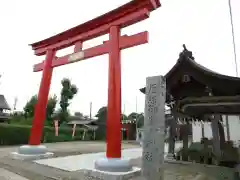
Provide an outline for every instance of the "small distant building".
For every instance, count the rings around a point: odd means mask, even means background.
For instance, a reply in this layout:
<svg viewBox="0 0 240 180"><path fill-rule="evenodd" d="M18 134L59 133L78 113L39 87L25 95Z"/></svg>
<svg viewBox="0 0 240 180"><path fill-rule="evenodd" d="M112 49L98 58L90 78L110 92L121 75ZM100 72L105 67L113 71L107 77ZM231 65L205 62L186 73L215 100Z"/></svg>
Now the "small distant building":
<svg viewBox="0 0 240 180"><path fill-rule="evenodd" d="M92 119L85 117L81 115L76 115L75 113L75 115L70 117L70 121L66 124L72 126L73 128L75 124L77 128L83 129L83 134L82 139L86 138L85 137L85 135L88 131L93 132L92 134L92 138L95 139L95 133L98 128L97 121L96 123L97 119Z"/></svg>
<svg viewBox="0 0 240 180"><path fill-rule="evenodd" d="M8 121L10 118L10 111L11 109L4 96L5 95L0 95L0 123Z"/></svg>
<svg viewBox="0 0 240 180"><path fill-rule="evenodd" d="M92 120L88 119L82 119L78 117L74 116L71 117L71 119L74 119L67 123L69 125L73 125L75 124L81 128L86 128L92 130L96 130L98 127L97 122L96 124L97 119L90 119Z"/></svg>
<svg viewBox="0 0 240 180"><path fill-rule="evenodd" d="M122 140L135 140L136 138L136 122L135 118L134 120L129 120L125 119L127 120L122 120L122 129L121 127L122 133Z"/></svg>

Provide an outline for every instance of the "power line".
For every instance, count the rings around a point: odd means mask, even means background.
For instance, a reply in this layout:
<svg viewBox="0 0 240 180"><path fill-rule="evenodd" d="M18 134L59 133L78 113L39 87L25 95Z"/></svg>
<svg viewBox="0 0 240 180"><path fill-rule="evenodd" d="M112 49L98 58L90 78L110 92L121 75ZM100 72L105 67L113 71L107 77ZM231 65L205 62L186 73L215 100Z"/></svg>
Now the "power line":
<svg viewBox="0 0 240 180"><path fill-rule="evenodd" d="M234 54L235 66L236 70L235 68L236 72L236 76L238 76L238 67L237 62L236 47L235 40L234 29L233 20L232 11L231 0L228 0L229 9L230 17L231 24L232 34L232 38L233 48Z"/></svg>

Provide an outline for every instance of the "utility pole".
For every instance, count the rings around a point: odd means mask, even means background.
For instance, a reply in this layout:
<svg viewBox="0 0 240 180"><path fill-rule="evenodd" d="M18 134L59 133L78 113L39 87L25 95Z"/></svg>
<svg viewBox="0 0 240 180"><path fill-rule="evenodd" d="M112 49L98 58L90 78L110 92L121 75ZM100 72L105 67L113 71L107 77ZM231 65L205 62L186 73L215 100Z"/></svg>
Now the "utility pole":
<svg viewBox="0 0 240 180"><path fill-rule="evenodd" d="M90 115L89 116L91 121L92 119L92 102L90 102Z"/></svg>
<svg viewBox="0 0 240 180"><path fill-rule="evenodd" d="M135 108L136 114L137 112L135 119L136 123L135 121L136 125L136 138L135 138L137 141L138 137L138 125L137 127L138 123L138 113L137 113L138 111L138 107L137 103L138 105L137 99L137 95L136 97L136 108L135 106L136 110Z"/></svg>
<svg viewBox="0 0 240 180"><path fill-rule="evenodd" d="M236 77L238 77L238 70L237 55L236 50L235 35L234 29L233 18L232 11L231 0L228 0L229 11L230 19L232 34L232 41L233 47L234 59L235 65ZM229 131L229 126L228 117L226 119L226 127L228 130L226 131ZM239 115L239 119L240 121L240 117ZM227 116L229 115L225 115Z"/></svg>
<svg viewBox="0 0 240 180"><path fill-rule="evenodd" d="M137 95L136 98L136 114L138 109L138 105L137 102L138 104L137 99Z"/></svg>
<svg viewBox="0 0 240 180"><path fill-rule="evenodd" d="M16 96L14 99L14 104L13 109L15 112L16 108L16 107L18 99Z"/></svg>
<svg viewBox="0 0 240 180"><path fill-rule="evenodd" d="M137 95L136 97L136 101L135 104L136 102L135 107L136 109L135 110L136 114L138 110L137 101ZM137 113L135 118L136 122L136 133L137 131L137 119L138 115Z"/></svg>
<svg viewBox="0 0 240 180"><path fill-rule="evenodd" d="M2 75L0 73L0 78L2 78ZM0 80L0 84L1 86L1 82Z"/></svg>
<svg viewBox="0 0 240 180"><path fill-rule="evenodd" d="M232 38L233 50L234 56L235 66L236 76L238 76L238 67L237 58L236 47L235 38L234 27L233 20L232 11L231 0L228 0L229 10L230 18L231 26L232 34Z"/></svg>

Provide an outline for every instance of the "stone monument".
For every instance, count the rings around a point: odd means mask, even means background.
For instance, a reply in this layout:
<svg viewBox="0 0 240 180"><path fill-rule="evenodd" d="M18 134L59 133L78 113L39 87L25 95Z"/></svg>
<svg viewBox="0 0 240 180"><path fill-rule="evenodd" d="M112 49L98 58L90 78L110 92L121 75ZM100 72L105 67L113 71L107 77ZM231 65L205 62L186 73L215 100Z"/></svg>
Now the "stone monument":
<svg viewBox="0 0 240 180"><path fill-rule="evenodd" d="M142 164L142 171L143 177L147 180L163 180L163 172L162 167L164 160L164 151L165 131L164 133L165 127L165 109L166 87L166 82L163 76L155 76L153 77L148 77L146 81L146 87L145 108L144 131L143 147Z"/></svg>

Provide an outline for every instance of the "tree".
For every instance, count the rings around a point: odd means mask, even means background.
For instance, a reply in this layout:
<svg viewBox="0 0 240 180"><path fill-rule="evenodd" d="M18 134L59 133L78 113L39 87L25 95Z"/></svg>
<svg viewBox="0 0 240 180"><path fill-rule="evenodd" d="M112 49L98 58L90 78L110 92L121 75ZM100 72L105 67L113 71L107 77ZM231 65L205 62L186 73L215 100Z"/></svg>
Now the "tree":
<svg viewBox="0 0 240 180"><path fill-rule="evenodd" d="M46 119L52 121L53 120L52 116L53 117L52 115L54 114L57 102L57 96L55 95L53 96L51 96L48 100L47 110L45 111L47 111L46 114Z"/></svg>
<svg viewBox="0 0 240 180"><path fill-rule="evenodd" d="M68 107L70 105L69 100L72 100L75 94L76 95L78 91L77 86L73 84L72 85L70 80L66 78L64 78L61 82L62 86L60 102L60 109L58 111L58 116L60 123L65 122L66 122L69 116Z"/></svg>
<svg viewBox="0 0 240 180"><path fill-rule="evenodd" d="M121 114L121 120L123 121L124 120L128 120L128 116L124 114Z"/></svg>
<svg viewBox="0 0 240 180"><path fill-rule="evenodd" d="M107 108L108 107L104 106L100 108L95 116L96 117L103 122L106 122L107 114Z"/></svg>
<svg viewBox="0 0 240 180"><path fill-rule="evenodd" d="M107 112L107 108L108 107L104 106L100 108L95 116L96 117L98 118L97 122L98 126L98 128L96 132L96 139L101 140L105 139L106 137L106 128Z"/></svg>
<svg viewBox="0 0 240 180"><path fill-rule="evenodd" d="M128 117L129 120L135 120L139 114L135 112L133 112L129 114Z"/></svg>
<svg viewBox="0 0 240 180"><path fill-rule="evenodd" d="M37 103L37 95L32 96L31 98L26 104L24 108L24 114L25 118L32 118L34 116L35 106ZM46 112L46 119L48 120L52 120L52 116L55 110L55 109L57 102L57 97L58 96L54 95L50 97L49 96Z"/></svg>
<svg viewBox="0 0 240 180"><path fill-rule="evenodd" d="M26 118L31 117L35 116L34 115L34 112L35 106L37 102L37 95L32 96L31 98L26 104L23 110L24 110L24 115Z"/></svg>
<svg viewBox="0 0 240 180"><path fill-rule="evenodd" d="M137 126L138 128L142 128L144 125L144 115L145 114L141 113L139 115L138 113L137 120Z"/></svg>
<svg viewBox="0 0 240 180"><path fill-rule="evenodd" d="M83 113L79 112L75 112L74 115L78 117L83 117Z"/></svg>
<svg viewBox="0 0 240 180"><path fill-rule="evenodd" d="M139 128L143 127L144 123L144 117L143 113L137 114L139 113L133 112L129 114L128 119L131 120L136 120L137 127Z"/></svg>

